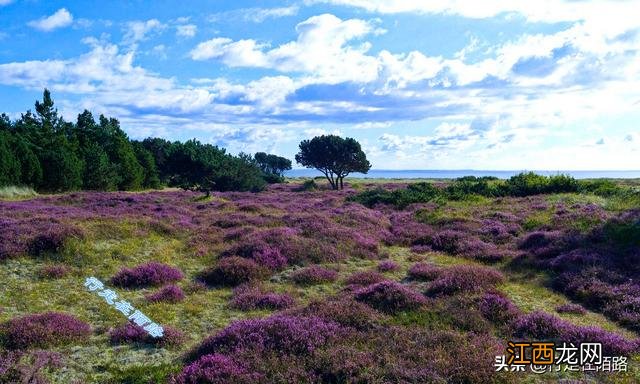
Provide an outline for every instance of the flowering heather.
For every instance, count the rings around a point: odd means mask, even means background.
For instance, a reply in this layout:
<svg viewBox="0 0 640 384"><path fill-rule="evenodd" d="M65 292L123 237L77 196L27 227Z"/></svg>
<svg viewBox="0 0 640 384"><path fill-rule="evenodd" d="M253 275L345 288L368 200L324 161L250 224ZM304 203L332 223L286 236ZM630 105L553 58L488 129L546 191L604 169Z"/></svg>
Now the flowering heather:
<svg viewBox="0 0 640 384"><path fill-rule="evenodd" d="M410 267L407 273L408 277L414 280L425 281L429 281L433 280L438 277L442 270L442 268L430 263L416 263Z"/></svg>
<svg viewBox="0 0 640 384"><path fill-rule="evenodd" d="M239 257L226 257L218 260L217 264L201 273L200 278L203 282L210 286L236 286L245 283L255 281L265 276L266 272L265 269L252 260Z"/></svg>
<svg viewBox="0 0 640 384"><path fill-rule="evenodd" d="M558 306L555 308L556 312L560 313L581 314L585 314L586 310L580 305L578 304L569 303Z"/></svg>
<svg viewBox="0 0 640 384"><path fill-rule="evenodd" d="M81 341L88 337L91 333L91 329L89 325L78 319L73 316L64 313L50 312L33 314L12 319L0 325L0 339L5 347L9 349L24 349L36 347L44 347L62 345Z"/></svg>
<svg viewBox="0 0 640 384"><path fill-rule="evenodd" d="M394 313L407 310L412 310L420 308L427 300L419 293L399 283L390 281L385 281L362 288L355 292L355 299L368 305L380 311L390 313Z"/></svg>
<svg viewBox="0 0 640 384"><path fill-rule="evenodd" d="M42 278L47 279L57 279L61 278L65 276L70 272L70 268L63 264L53 264L44 266L38 271L38 275Z"/></svg>
<svg viewBox="0 0 640 384"><path fill-rule="evenodd" d="M571 342L575 344L587 342L597 342L602 343L603 353L606 355L628 355L637 351L637 342L626 340L621 336L594 326L577 326L558 317L541 311L536 311L521 317L514 323L514 336L529 340L550 340L563 342Z"/></svg>
<svg viewBox="0 0 640 384"><path fill-rule="evenodd" d="M269 292L265 292L263 288L258 286L241 286L234 289L232 300L230 302L230 307L246 311L259 309L280 310L291 307L295 304L295 300L288 294L282 294Z"/></svg>
<svg viewBox="0 0 640 384"><path fill-rule="evenodd" d="M487 219L482 221L482 225L480 230L480 234L486 239L490 241L497 243L505 243L518 234L521 229L519 225L515 223L504 223L501 221L491 219Z"/></svg>
<svg viewBox="0 0 640 384"><path fill-rule="evenodd" d="M46 379L43 371L48 370L61 368L63 365L63 358L60 353L41 350L37 350L29 353L22 351L8 351L4 352L0 351L0 383L18 383L41 384L47 384L50 382Z"/></svg>
<svg viewBox="0 0 640 384"><path fill-rule="evenodd" d="M185 337L183 333L170 326L163 326L163 337L153 337L146 331L142 327L130 322L128 322L118 327L114 328L109 331L109 339L112 344L144 344L167 348L181 345L185 341Z"/></svg>
<svg viewBox="0 0 640 384"><path fill-rule="evenodd" d="M111 283L116 286L127 288L138 288L143 287L156 286L181 280L184 276L180 270L174 267L164 264L156 262L150 262L150 263L139 265L133 268L124 268L111 278Z"/></svg>
<svg viewBox="0 0 640 384"><path fill-rule="evenodd" d="M345 283L349 285L360 286L366 286L386 280L385 276L377 272L373 271L363 271L359 272L356 272L349 276L345 279Z"/></svg>
<svg viewBox="0 0 640 384"><path fill-rule="evenodd" d="M223 252L222 256L239 256L250 259L263 266L272 270L280 270L288 264L294 265L309 262L336 261L342 258L337 251L328 245L317 240L300 237L297 229L286 227L280 227L251 233L244 237L240 241Z"/></svg>
<svg viewBox="0 0 640 384"><path fill-rule="evenodd" d="M45 213L41 216L35 216L26 203L21 202L0 207L0 260L30 254L36 256L46 253L56 253L62 250L67 240L73 237L79 238L83 237L82 231L73 225L62 222Z"/></svg>
<svg viewBox="0 0 640 384"><path fill-rule="evenodd" d="M380 262L379 262L377 266L378 271L383 272L397 271L400 267L400 265L394 261L390 260L384 260Z"/></svg>
<svg viewBox="0 0 640 384"><path fill-rule="evenodd" d="M171 284L163 287L158 291L152 294L145 296L146 300L150 302L161 302L176 303L181 301L185 299L185 294L179 286Z"/></svg>
<svg viewBox="0 0 640 384"><path fill-rule="evenodd" d="M180 374L171 379L170 384L199 384L203 383L212 384L225 384L229 383L238 384L251 384L262 381L263 377L259 374L250 372L240 364L233 359L227 356L219 354L211 354L203 356L199 359L185 367Z"/></svg>
<svg viewBox="0 0 640 384"><path fill-rule="evenodd" d="M433 252L433 250L430 246L426 245L414 245L410 247L411 251L412 252L422 254Z"/></svg>
<svg viewBox="0 0 640 384"><path fill-rule="evenodd" d="M191 362L199 357L213 353L231 353L248 349L263 353L273 353L303 355L311 354L318 348L339 337L341 333L339 325L331 321L326 321L316 317L296 317L284 315L275 315L266 318L242 320L236 321L215 335L206 339L189 354L188 358Z"/></svg>
<svg viewBox="0 0 640 384"><path fill-rule="evenodd" d="M384 316L367 305L354 300L348 297L341 297L324 300L320 300L314 301L305 307L289 310L287 313L291 315L295 315L304 317L313 316L329 321L335 322L343 326L360 330L367 330L379 327Z"/></svg>
<svg viewBox="0 0 640 384"><path fill-rule="evenodd" d="M78 228L68 225L59 225L54 227L49 228L46 232L39 234L33 238L29 244L29 253L36 256L46 253L56 253L62 250L66 241L73 237L81 238L83 234Z"/></svg>
<svg viewBox="0 0 640 384"><path fill-rule="evenodd" d="M456 265L443 270L436 280L432 282L427 291L428 294L434 295L460 293L479 292L492 288L497 284L504 281L504 276L499 272L491 268L468 265Z"/></svg>
<svg viewBox="0 0 640 384"><path fill-rule="evenodd" d="M323 267L316 265L311 266L299 269L291 273L290 279L297 284L302 285L312 285L335 281L337 279L338 273L334 270Z"/></svg>
<svg viewBox="0 0 640 384"><path fill-rule="evenodd" d="M565 246L562 233L557 231L545 232L547 231L538 231L527 234L520 242L519 247L520 249L528 251L538 257L547 258L557 256L562 251Z"/></svg>
<svg viewBox="0 0 640 384"><path fill-rule="evenodd" d="M480 299L479 308L483 316L492 322L498 325L509 325L520 316L520 311L509 299L499 294L493 293L487 293Z"/></svg>

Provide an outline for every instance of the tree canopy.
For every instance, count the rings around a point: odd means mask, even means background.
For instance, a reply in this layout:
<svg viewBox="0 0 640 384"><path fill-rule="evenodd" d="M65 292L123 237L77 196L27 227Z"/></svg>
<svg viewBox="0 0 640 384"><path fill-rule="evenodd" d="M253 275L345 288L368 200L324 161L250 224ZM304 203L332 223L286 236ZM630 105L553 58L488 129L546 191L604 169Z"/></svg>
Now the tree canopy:
<svg viewBox="0 0 640 384"><path fill-rule="evenodd" d="M251 156L242 154L236 156L229 154L222 148L192 140L183 143L159 138L148 138L142 141L131 141L116 119L100 115L96 121L92 113L86 110L79 114L75 123L66 121L59 115L49 91L45 89L42 100L35 103L35 113L28 111L14 122L5 114L0 115L0 186L11 185L24 185L46 192L58 192L83 189L107 191L116 190L137 190L149 188L158 188L164 185L205 192L237 190L242 191L257 191L263 189L267 182L277 182L284 169L290 169L290 160L273 155L262 153L258 157L267 161L259 162Z"/></svg>
<svg viewBox="0 0 640 384"><path fill-rule="evenodd" d="M295 156L296 161L300 164L308 168L314 168L323 173L329 182L333 189L344 189L343 179L353 172L367 173L371 167L366 155L362 150L360 145L354 138L344 138L334 135L322 135L309 140L302 141L299 145L299 151Z"/></svg>
<svg viewBox="0 0 640 384"><path fill-rule="evenodd" d="M284 172L292 168L292 163L289 159L275 155L262 152L257 152L254 156L255 162L265 175L265 178L270 182L278 182L282 181Z"/></svg>

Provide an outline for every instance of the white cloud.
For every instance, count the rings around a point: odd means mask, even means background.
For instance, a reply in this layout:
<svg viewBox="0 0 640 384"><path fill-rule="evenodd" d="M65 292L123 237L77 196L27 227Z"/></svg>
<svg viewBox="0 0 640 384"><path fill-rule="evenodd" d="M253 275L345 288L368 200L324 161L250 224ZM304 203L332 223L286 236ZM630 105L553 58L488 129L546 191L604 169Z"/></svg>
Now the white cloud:
<svg viewBox="0 0 640 384"><path fill-rule="evenodd" d="M123 37L123 41L126 44L134 44L141 41L146 40L151 34L159 32L166 28L166 25L162 24L159 20L155 19L152 19L144 21L134 21L126 23L126 29L125 33Z"/></svg>
<svg viewBox="0 0 640 384"><path fill-rule="evenodd" d="M242 10L243 15L243 19L247 21L251 21L256 23L260 23L269 18L277 18L289 16L293 16L297 14L299 10L299 6L289 6L291 7L269 8L250 8Z"/></svg>
<svg viewBox="0 0 640 384"><path fill-rule="evenodd" d="M9 4L13 2L13 0L0 0L0 6L4 6Z"/></svg>
<svg viewBox="0 0 640 384"><path fill-rule="evenodd" d="M586 0L582 1L568 0L543 0L534 2L527 0L514 0L510 1L494 0L488 0L480 2L473 0L441 1L388 0L306 0L306 4L325 3L361 8L368 11L387 14L408 13L455 15L471 18L489 18L504 14L520 14L530 21L537 22L588 21L596 22L600 25L615 29L619 28L621 23L627 27L635 24L638 3L633 1L599 0Z"/></svg>
<svg viewBox="0 0 640 384"><path fill-rule="evenodd" d="M299 36L296 41L292 41L272 49L253 40L242 40L236 41L226 38L215 38L201 43L191 51L191 57L195 60L217 59L232 67L253 67L272 68L284 72L301 72L311 74L325 82L332 83L351 80L370 81L376 79L378 70L375 58L363 54L370 49L370 44L364 43L357 46L348 45L353 40L358 39L372 33L384 33L373 24L375 23L357 19L343 20L329 14L316 15L295 26Z"/></svg>
<svg viewBox="0 0 640 384"><path fill-rule="evenodd" d="M213 23L218 22L221 20L234 20L246 22L261 23L270 18L279 18L297 15L299 7L295 5L286 7L268 8L244 8L212 14L208 17L208 21Z"/></svg>
<svg viewBox="0 0 640 384"><path fill-rule="evenodd" d="M61 8L50 16L41 18L41 19L30 21L28 25L36 29L46 32L52 31L56 29L65 27L70 25L73 21L73 17L71 13L65 8Z"/></svg>
<svg viewBox="0 0 640 384"><path fill-rule="evenodd" d="M197 31L197 26L194 24L189 24L185 25L178 25L176 28L176 35L182 37L193 37L196 35Z"/></svg>

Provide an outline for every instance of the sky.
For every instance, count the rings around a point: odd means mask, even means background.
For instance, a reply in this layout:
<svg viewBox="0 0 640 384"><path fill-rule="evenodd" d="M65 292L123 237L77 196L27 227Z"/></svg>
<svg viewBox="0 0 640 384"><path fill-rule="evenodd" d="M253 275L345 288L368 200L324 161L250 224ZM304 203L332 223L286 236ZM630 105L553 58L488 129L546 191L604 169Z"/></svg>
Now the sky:
<svg viewBox="0 0 640 384"><path fill-rule="evenodd" d="M124 130L135 140L151 136L184 141L192 138L227 148L230 153L265 151L293 159L300 141L325 133L357 138L375 169L607 170L640 170L640 1L546 0L462 0L452 1L408 0L186 1L0 0L0 110L17 119L40 98L45 87L51 91L58 110L71 122L85 109L119 119Z"/></svg>

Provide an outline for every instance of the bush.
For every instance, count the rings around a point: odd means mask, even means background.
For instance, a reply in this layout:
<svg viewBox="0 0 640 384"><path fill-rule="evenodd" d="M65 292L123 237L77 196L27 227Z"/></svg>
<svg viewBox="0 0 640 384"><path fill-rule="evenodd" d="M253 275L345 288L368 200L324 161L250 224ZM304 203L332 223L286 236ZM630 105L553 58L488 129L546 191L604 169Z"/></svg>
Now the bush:
<svg viewBox="0 0 640 384"><path fill-rule="evenodd" d="M160 302L177 303L185 299L185 294L179 286L175 285L167 285L155 293L145 296L146 300L150 302Z"/></svg>
<svg viewBox="0 0 640 384"><path fill-rule="evenodd" d="M217 334L206 339L187 355L187 360L192 361L202 356L214 353L228 353L249 349L260 352L264 355L271 353L302 355L308 355L321 346L340 337L341 330L338 324L315 317L296 317L284 315L274 315L266 318L252 319L235 321Z"/></svg>
<svg viewBox="0 0 640 384"><path fill-rule="evenodd" d="M61 278L65 276L70 272L70 268L62 264L55 264L51 265L44 266L38 271L38 275L42 278L47 279L57 279Z"/></svg>
<svg viewBox="0 0 640 384"><path fill-rule="evenodd" d="M397 271L400 267L400 265L394 261L390 260L384 260L379 263L377 267L378 271L383 272Z"/></svg>
<svg viewBox="0 0 640 384"><path fill-rule="evenodd" d="M520 316L520 311L510 300L503 296L495 293L487 293L480 299L479 308L482 314L485 318L498 325L504 326L505 325L509 325Z"/></svg>
<svg viewBox="0 0 640 384"><path fill-rule="evenodd" d="M362 271L354 273L346 278L345 283L349 285L366 286L386 280L385 276L379 273L372 271Z"/></svg>
<svg viewBox="0 0 640 384"><path fill-rule="evenodd" d="M29 245L29 253L35 256L40 256L47 253L59 253L64 247L66 241L72 238L79 238L83 237L83 233L77 228L73 226L61 224L49 228L46 232L35 236L31 241Z"/></svg>
<svg viewBox="0 0 640 384"><path fill-rule="evenodd" d="M432 264L426 263L416 263L410 267L407 274L410 279L422 281L429 281L433 280L438 277L442 270L442 268Z"/></svg>
<svg viewBox="0 0 640 384"><path fill-rule="evenodd" d="M568 303L556 307L556 312L560 313L581 314L585 314L586 310L580 305L578 304Z"/></svg>
<svg viewBox="0 0 640 384"><path fill-rule="evenodd" d="M312 285L335 281L337 279L338 273L334 270L329 269L316 265L311 266L299 269L291 273L290 279L297 284L302 285Z"/></svg>
<svg viewBox="0 0 640 384"><path fill-rule="evenodd" d="M252 260L239 257L226 257L219 260L215 266L205 271L200 275L200 279L209 286L236 286L245 283L255 281L266 275L265 269Z"/></svg>
<svg viewBox="0 0 640 384"><path fill-rule="evenodd" d="M269 292L265 292L262 287L248 286L240 286L234 290L232 299L229 305L233 308L246 311L251 310L265 309L272 310L280 310L291 307L295 304L295 300L288 294L281 294Z"/></svg>
<svg viewBox="0 0 640 384"><path fill-rule="evenodd" d="M308 316L318 317L326 321L336 322L342 326L362 330L367 330L375 328L379 326L382 319L382 315L367 305L346 297L312 302L306 307L289 311L289 315Z"/></svg>
<svg viewBox="0 0 640 384"><path fill-rule="evenodd" d="M602 179L597 179L595 180L581 180L579 183L579 189L581 192L592 193L599 196L605 197L609 197L624 193L624 189L619 186L610 180Z"/></svg>
<svg viewBox="0 0 640 384"><path fill-rule="evenodd" d="M184 276L180 270L174 267L164 264L156 262L150 262L150 263L139 265L131 269L127 268L123 268L115 275L111 279L111 283L116 286L126 288L139 288L143 287L156 286L181 280Z"/></svg>
<svg viewBox="0 0 640 384"><path fill-rule="evenodd" d="M363 288L355 292L355 299L368 305L380 311L388 313L396 313L402 311L419 309L427 300L419 293L396 282L388 281L384 281Z"/></svg>
<svg viewBox="0 0 640 384"><path fill-rule="evenodd" d="M591 326L577 326L558 317L541 311L536 311L521 317L515 322L514 329L514 336L528 340L546 340L571 343L597 342L601 343L604 355L628 355L637 351L637 343L633 341L629 341L614 333L606 331L600 328Z"/></svg>
<svg viewBox="0 0 640 384"><path fill-rule="evenodd" d="M24 349L36 347L45 347L63 345L78 342L88 337L91 333L91 329L89 325L73 316L64 313L50 312L28 315L12 319L4 323L0 327L0 339L5 347L9 349Z"/></svg>
<svg viewBox="0 0 640 384"><path fill-rule="evenodd" d="M411 183L406 189L399 189L391 191L380 188L372 190L365 191L356 195L351 196L346 200L357 202L371 208L378 204L384 204L393 205L397 208L404 208L411 204L428 202L442 196L442 191L428 182Z"/></svg>
<svg viewBox="0 0 640 384"><path fill-rule="evenodd" d="M158 347L163 347L167 348L181 345L185 341L185 337L183 333L170 326L163 326L163 337L153 337L146 331L142 327L130 322L128 322L118 327L111 329L109 332L109 339L112 344L135 344L152 345Z"/></svg>
<svg viewBox="0 0 640 384"><path fill-rule="evenodd" d="M174 377L169 383L174 384L251 384L262 381L262 375L250 372L244 367L231 358L220 354L210 354L202 357L184 368L181 373Z"/></svg>
<svg viewBox="0 0 640 384"><path fill-rule="evenodd" d="M461 293L472 293L485 291L504 281L504 276L499 272L491 268L468 265L456 265L443 270L436 280L432 282L427 291L428 294L433 295Z"/></svg>
<svg viewBox="0 0 640 384"><path fill-rule="evenodd" d="M44 375L46 371L60 368L64 366L63 358L61 354L56 352L44 351L39 350L28 353L21 351L0 351L0 383L7 384L18 383L41 384L48 384L49 382Z"/></svg>

